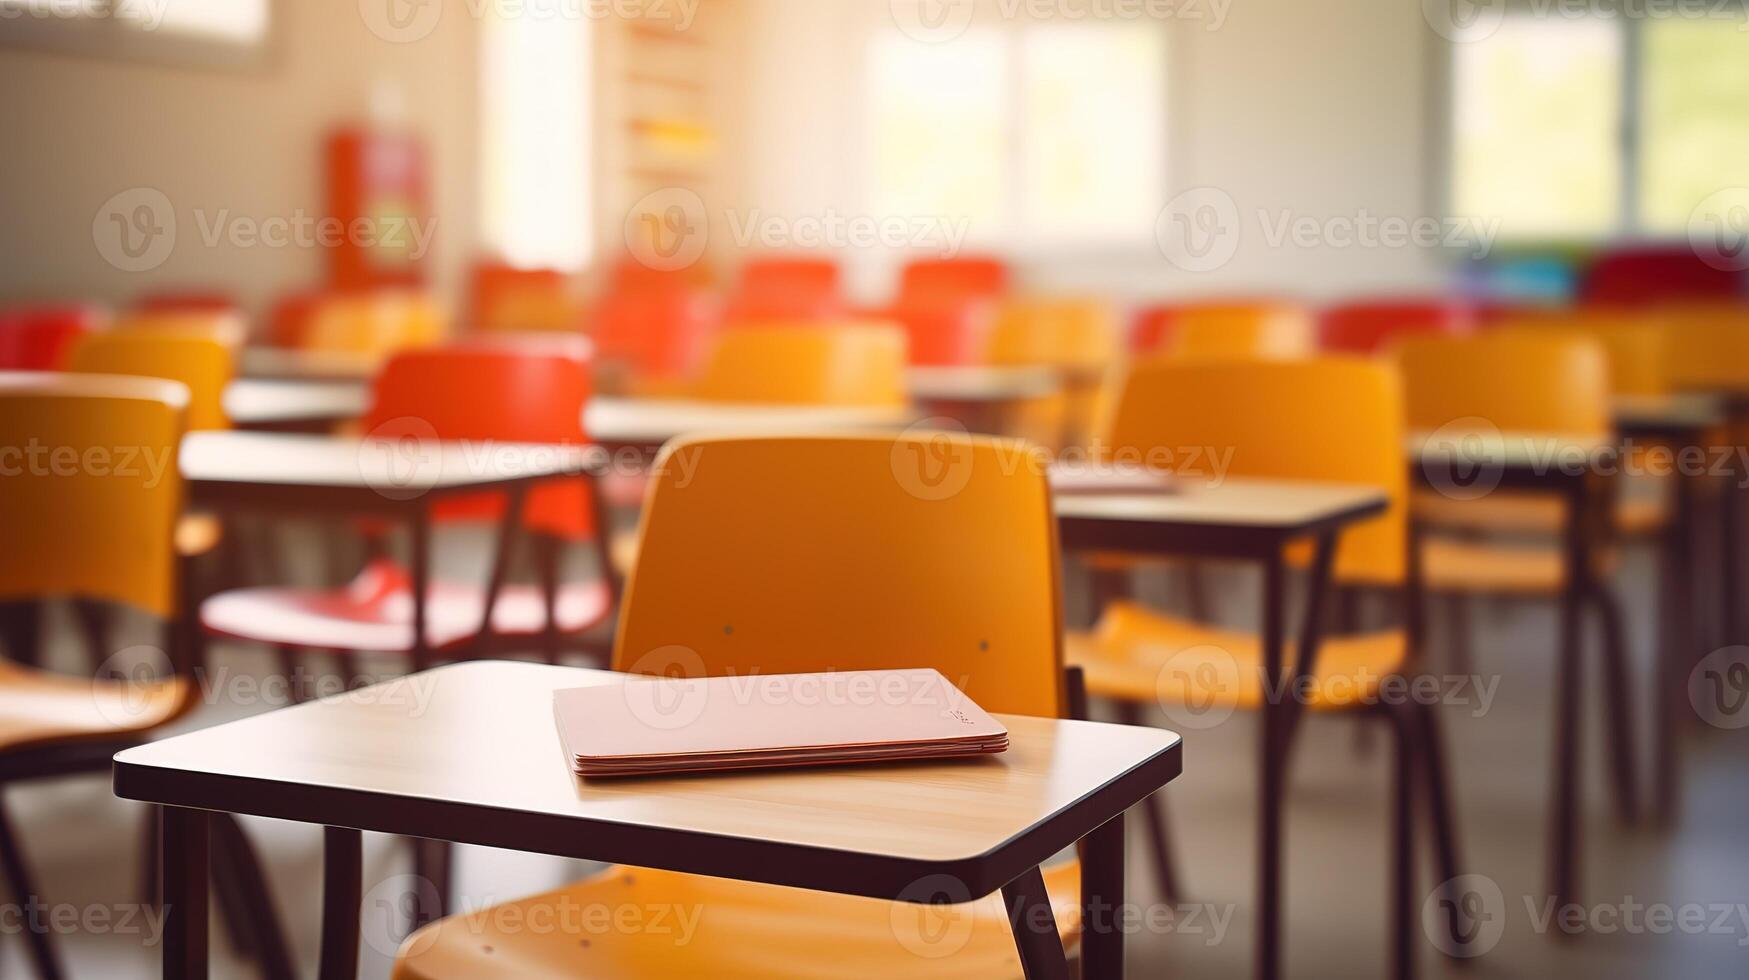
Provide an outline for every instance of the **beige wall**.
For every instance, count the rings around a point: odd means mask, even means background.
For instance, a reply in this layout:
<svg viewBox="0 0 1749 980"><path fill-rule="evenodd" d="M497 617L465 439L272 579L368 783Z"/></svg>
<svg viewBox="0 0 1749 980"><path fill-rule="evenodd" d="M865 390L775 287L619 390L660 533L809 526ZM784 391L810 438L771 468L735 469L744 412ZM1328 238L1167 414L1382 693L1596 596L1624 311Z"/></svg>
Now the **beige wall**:
<svg viewBox="0 0 1749 980"><path fill-rule="evenodd" d="M369 117L373 90L399 90L405 120L428 140L437 234L431 260L440 285L452 290L471 253L475 234L476 25L462 4L448 4L431 34L411 43L389 43L367 30L357 0L279 0L273 50L263 65L240 69L192 68L0 47L0 194L0 299L84 297L120 304L141 290L206 285L235 291L256 307L283 290L318 282L323 257L315 249L207 246L197 216L213 221L221 210L256 221L322 213L321 142L330 126ZM156 187L168 197L177 215L176 247L161 267L145 272L122 272L103 259L93 241L92 219L112 194L135 187Z"/></svg>

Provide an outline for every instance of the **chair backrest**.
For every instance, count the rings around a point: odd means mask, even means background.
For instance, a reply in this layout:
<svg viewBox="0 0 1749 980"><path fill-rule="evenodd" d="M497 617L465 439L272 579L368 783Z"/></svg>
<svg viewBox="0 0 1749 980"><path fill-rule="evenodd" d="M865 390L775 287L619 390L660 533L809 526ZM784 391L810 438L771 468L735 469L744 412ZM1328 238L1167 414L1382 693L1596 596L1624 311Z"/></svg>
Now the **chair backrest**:
<svg viewBox="0 0 1749 980"><path fill-rule="evenodd" d="M614 292L603 299L595 311L593 337L599 362L620 366L633 375L634 384L655 379L684 379L693 377L702 366L721 318L721 308L713 296L703 291L677 287L672 289Z"/></svg>
<svg viewBox="0 0 1749 980"><path fill-rule="evenodd" d="M111 330L85 337L73 351L67 366L70 371L85 374L126 375L179 381L188 391L186 422L189 431L216 430L230 427L223 405L224 393L235 373L236 332L231 322L222 316L217 320L189 315L175 317L175 323L155 318L129 320Z"/></svg>
<svg viewBox="0 0 1749 980"><path fill-rule="evenodd" d="M988 348L997 309L993 300L968 293L959 295L943 293L938 295L918 294L902 296L898 304L889 311L890 318L902 326L907 334L910 364L923 366L957 366L977 364Z"/></svg>
<svg viewBox="0 0 1749 980"><path fill-rule="evenodd" d="M1372 300L1349 302L1326 309L1320 316L1320 346L1325 352L1374 353L1398 335L1410 333L1462 334L1472 331L1471 311L1458 302L1439 298Z"/></svg>
<svg viewBox="0 0 1749 980"><path fill-rule="evenodd" d="M840 292L840 267L834 259L791 257L781 258L769 257L750 260L742 267L736 292L729 305L727 318L735 323L777 319L806 320L833 316L843 307Z"/></svg>
<svg viewBox="0 0 1749 980"><path fill-rule="evenodd" d="M93 307L69 304L65 305L25 307L0 310L0 370L59 370L64 368L72 350L83 337L102 328L106 319L103 312Z"/></svg>
<svg viewBox="0 0 1749 980"><path fill-rule="evenodd" d="M121 602L167 620L177 615L178 603L174 531L182 506L183 482L177 463L189 393L182 385L162 379L32 372L0 374L0 512L5 519L4 546L0 548L0 601L66 595Z"/></svg>
<svg viewBox="0 0 1749 980"><path fill-rule="evenodd" d="M388 291L383 292L339 293L325 297L310 314L305 329L304 346L309 350L363 354L383 354L431 345L441 341L447 329L445 313L433 299L417 292Z"/></svg>
<svg viewBox="0 0 1749 980"><path fill-rule="evenodd" d="M1007 264L1002 260L990 257L961 257L949 259L933 259L917 260L907 263L902 270L899 294L901 302L940 297L973 297L991 300L1000 298L1009 288L1010 274Z"/></svg>
<svg viewBox="0 0 1749 980"><path fill-rule="evenodd" d="M1744 296L1742 273L1713 265L1693 247L1686 244L1681 246L1632 247L1605 253L1595 260L1583 275L1579 297L1586 303L1635 304L1692 301L1727 301Z"/></svg>
<svg viewBox="0 0 1749 980"><path fill-rule="evenodd" d="M1686 304L1668 307L1659 311L1667 332L1667 376L1672 387L1681 390L1726 390L1737 392L1749 391L1749 305L1721 304Z"/></svg>
<svg viewBox="0 0 1749 980"><path fill-rule="evenodd" d="M1415 336L1399 338L1393 352L1403 372L1410 428L1427 432L1474 419L1505 432L1557 433L1584 437L1606 437L1612 430L1608 355L1602 342L1582 334L1557 330L1501 329L1466 337Z"/></svg>
<svg viewBox="0 0 1749 980"><path fill-rule="evenodd" d="M720 333L696 390L697 397L712 401L795 405L902 406L907 401L904 377L906 346L903 330L890 324L856 323L839 325L735 327Z"/></svg>
<svg viewBox="0 0 1749 980"><path fill-rule="evenodd" d="M1131 345L1140 352L1169 354L1179 358L1214 359L1269 359L1309 357L1315 350L1315 329L1311 313L1299 305L1281 302L1210 302L1152 308L1141 312Z"/></svg>
<svg viewBox="0 0 1749 980"><path fill-rule="evenodd" d="M584 322L584 307L572 290L568 276L556 269L524 269L496 263L481 263L474 268L468 326L476 331L545 331L566 332L582 330Z"/></svg>
<svg viewBox="0 0 1749 980"><path fill-rule="evenodd" d="M1088 299L1035 299L1011 300L1002 306L991 334L987 359L993 364L1003 366L1042 366L1066 368L1104 368L1117 354L1117 334L1113 312L1105 302Z"/></svg>
<svg viewBox="0 0 1749 980"><path fill-rule="evenodd" d="M1339 575L1383 582L1401 581L1406 571L1408 467L1406 463L1401 386L1396 371L1386 363L1369 359L1333 357L1283 361L1200 361L1156 356L1133 366L1112 417L1109 439L1114 454L1146 454L1164 449L1183 460L1189 447L1198 448L1201 459L1231 453L1225 473L1233 476L1335 482L1379 487L1388 493L1392 504L1385 514L1345 531L1334 564ZM1210 461L1186 479L1210 479L1219 475Z"/></svg>
<svg viewBox="0 0 1749 980"><path fill-rule="evenodd" d="M1647 309L1623 307L1566 307L1532 312L1518 318L1503 320L1498 328L1510 331L1554 330L1594 338L1603 345L1609 362L1609 384L1612 395L1658 396L1670 391L1668 358L1669 332L1663 318Z"/></svg>
<svg viewBox="0 0 1749 980"><path fill-rule="evenodd" d="M673 446L645 504L638 563L628 585L616 641L615 668L655 674L682 668L711 675L934 667L988 711L1058 717L1064 708L1056 530L1047 481L1039 469L1014 463L1023 445L984 438L938 434L921 437L809 437L687 440Z"/></svg>
<svg viewBox="0 0 1749 980"><path fill-rule="evenodd" d="M391 357L374 382L372 405L365 422L368 439L470 441L484 454L495 444L514 443L588 445L581 418L592 387L587 359L539 349L520 349L506 344L464 343L406 352ZM524 525L530 529L577 540L594 534L593 508L582 480L571 479L535 488L525 503ZM445 501L432 509L433 518L446 521L495 519L504 511L504 495L491 493Z"/></svg>

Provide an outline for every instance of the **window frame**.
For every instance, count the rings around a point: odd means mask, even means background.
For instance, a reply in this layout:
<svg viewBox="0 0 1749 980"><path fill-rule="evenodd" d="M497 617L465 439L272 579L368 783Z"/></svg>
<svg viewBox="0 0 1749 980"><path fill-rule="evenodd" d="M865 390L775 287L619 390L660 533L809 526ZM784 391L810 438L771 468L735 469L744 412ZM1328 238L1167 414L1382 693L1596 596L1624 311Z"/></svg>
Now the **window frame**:
<svg viewBox="0 0 1749 980"><path fill-rule="evenodd" d="M162 34L130 26L113 14L117 0L100 0L105 10L101 16L61 17L38 17L22 11L18 16L0 16L0 48L22 48L77 56L175 66L227 69L250 69L265 65L274 53L282 15L281 0L263 0L267 10L267 26L261 38L251 43L170 32Z"/></svg>

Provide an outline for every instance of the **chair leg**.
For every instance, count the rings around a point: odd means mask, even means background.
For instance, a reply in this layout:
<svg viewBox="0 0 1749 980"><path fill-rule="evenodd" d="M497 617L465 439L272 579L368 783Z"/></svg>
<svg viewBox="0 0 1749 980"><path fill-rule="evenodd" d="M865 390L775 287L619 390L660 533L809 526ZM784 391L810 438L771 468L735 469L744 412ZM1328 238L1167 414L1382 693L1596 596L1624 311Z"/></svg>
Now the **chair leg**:
<svg viewBox="0 0 1749 980"><path fill-rule="evenodd" d="M1459 593L1452 593L1445 598L1449 622L1448 636L1450 640L1448 665L1454 673L1467 674L1473 672L1472 604L1469 598Z"/></svg>
<svg viewBox="0 0 1749 980"><path fill-rule="evenodd" d="M1161 897L1168 903L1176 902L1181 894L1176 869L1176 854L1172 842L1169 814L1166 808L1165 790L1154 792L1142 805L1145 815L1149 849L1154 861L1157 886ZM1120 702L1116 708L1120 723L1133 726L1142 726L1146 724L1141 708L1134 703Z"/></svg>
<svg viewBox="0 0 1749 980"><path fill-rule="evenodd" d="M162 807L149 804L144 807L142 826L140 877L139 885L142 904L154 908L159 906L161 895L162 867L160 841L162 818Z"/></svg>
<svg viewBox="0 0 1749 980"><path fill-rule="evenodd" d="M1192 560L1186 560L1182 566L1183 584L1188 616L1200 622L1210 622L1212 617L1206 578L1206 569L1202 563Z"/></svg>
<svg viewBox="0 0 1749 980"><path fill-rule="evenodd" d="M227 928L242 950L254 958L267 980L294 980L297 975L292 955L269 891L264 871L254 849L234 816L227 814L213 814L211 824L212 870Z"/></svg>
<svg viewBox="0 0 1749 980"><path fill-rule="evenodd" d="M42 604L34 600L0 603L0 645L4 645L7 654L13 661L28 666L39 666L41 661L41 638Z"/></svg>
<svg viewBox="0 0 1749 980"><path fill-rule="evenodd" d="M1613 757L1614 786L1618 821L1631 827L1638 822L1638 790L1635 754L1636 735L1623 614L1619 601L1607 588L1599 587L1595 590L1595 604L1602 628L1603 668L1610 714L1608 727Z"/></svg>
<svg viewBox="0 0 1749 980"><path fill-rule="evenodd" d="M85 640L88 658L94 673L106 661L113 651L111 641L113 629L113 610L103 603L87 599L73 599L72 606Z"/></svg>
<svg viewBox="0 0 1749 980"><path fill-rule="evenodd" d="M307 694L301 681L300 668L302 663L301 650L297 647L278 643L274 648L282 676L285 678L287 695L293 705L307 701Z"/></svg>
<svg viewBox="0 0 1749 980"><path fill-rule="evenodd" d="M48 924L41 917L46 908L36 887L3 805L0 803L0 873L4 874L11 887L15 901L24 909L26 916L24 927L33 963L40 980L58 980L63 974L53 946Z"/></svg>
<svg viewBox="0 0 1749 980"><path fill-rule="evenodd" d="M417 929L446 915L451 896L453 871L453 845L448 841L419 838L411 838L414 861L414 872L416 879L431 883L431 891L436 897L436 908L418 908L415 913L413 927Z"/></svg>
<svg viewBox="0 0 1749 980"><path fill-rule="evenodd" d="M1415 916L1413 835L1414 813L1414 761L1417 739L1413 721L1404 710L1391 709L1387 712L1393 735L1392 744L1390 876L1390 975L1400 980L1409 980L1414 976L1415 956L1413 921Z"/></svg>

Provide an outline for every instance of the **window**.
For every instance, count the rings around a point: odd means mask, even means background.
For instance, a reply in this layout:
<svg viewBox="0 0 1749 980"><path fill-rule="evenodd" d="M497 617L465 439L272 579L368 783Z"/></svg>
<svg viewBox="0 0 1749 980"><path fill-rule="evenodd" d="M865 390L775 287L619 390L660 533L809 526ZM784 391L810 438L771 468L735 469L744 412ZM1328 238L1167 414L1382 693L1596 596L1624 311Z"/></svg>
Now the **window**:
<svg viewBox="0 0 1749 980"><path fill-rule="evenodd" d="M1140 244L1152 240L1154 220L1165 198L1165 35L1157 22L976 25L947 43L927 44L894 29L875 36L870 52L871 206L881 216L966 218L972 240L1037 245Z"/></svg>
<svg viewBox="0 0 1749 980"><path fill-rule="evenodd" d="M260 56L269 38L272 21L272 0L15 0L0 0L0 41L79 53L187 63L244 63Z"/></svg>
<svg viewBox="0 0 1749 980"><path fill-rule="evenodd" d="M1587 241L1616 236L1678 238L1686 234L1698 207L1725 191L1749 197L1749 134L1749 38L1740 9L1735 16L1626 16L1599 11L1582 16L1529 6L1513 9L1487 37L1451 45L1450 209L1459 216L1502 219L1500 238L1522 242Z"/></svg>
<svg viewBox="0 0 1749 980"><path fill-rule="evenodd" d="M484 24L482 39L482 185L484 239L489 249L513 265L575 272L587 265L592 251L590 195L590 25L587 18L549 18L507 13L492 14Z"/></svg>

